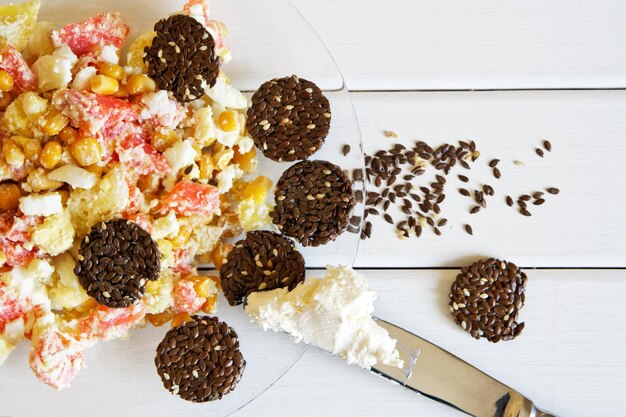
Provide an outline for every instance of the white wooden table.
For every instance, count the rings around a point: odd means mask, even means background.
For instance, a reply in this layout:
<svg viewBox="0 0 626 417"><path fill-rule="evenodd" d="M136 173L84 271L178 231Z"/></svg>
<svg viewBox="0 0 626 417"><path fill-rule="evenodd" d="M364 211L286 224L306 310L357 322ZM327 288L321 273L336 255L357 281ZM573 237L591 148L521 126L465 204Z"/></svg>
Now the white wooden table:
<svg viewBox="0 0 626 417"><path fill-rule="evenodd" d="M377 314L409 329L455 353L562 416L624 416L626 398L622 392L626 384L626 342L623 301L626 285L626 128L626 36L626 2L619 0L592 2L577 0L540 1L486 0L471 2L448 0L341 0L292 0L329 46L350 87L362 131L366 152L372 152L391 143L381 132L385 129L397 131L403 144L424 138L434 143L470 138L477 140L485 158L499 157L504 178L494 184L499 199L554 184L562 192L527 220L502 204L471 218L461 197L448 200L446 210L454 220L439 239L428 233L418 240L396 241L393 230L376 221L374 238L361 244L355 266L361 268L379 294ZM283 379L236 416L451 416L461 414L346 365L312 348ZM447 292L458 267L484 256L501 256L527 268L529 279L527 304L522 314L527 326L520 339L495 345L473 339L453 324L447 310ZM545 160L539 160L532 150L548 137L555 149ZM476 169L470 177L484 181L490 178L487 170ZM471 238L460 229L470 218L476 234ZM512 164L514 158L526 162L523 168Z"/></svg>

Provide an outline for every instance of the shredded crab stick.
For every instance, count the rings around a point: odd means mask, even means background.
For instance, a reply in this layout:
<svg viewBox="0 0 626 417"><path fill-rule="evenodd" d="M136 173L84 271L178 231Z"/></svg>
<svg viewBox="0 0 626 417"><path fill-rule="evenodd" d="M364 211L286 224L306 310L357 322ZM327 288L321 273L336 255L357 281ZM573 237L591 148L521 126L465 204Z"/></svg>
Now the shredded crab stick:
<svg viewBox="0 0 626 417"><path fill-rule="evenodd" d="M118 49L121 49L129 32L129 27L123 23L119 13L102 13L81 22L70 24L58 30L51 31L51 39L55 47L66 46L70 47L73 53L79 56L97 52L104 46L113 46Z"/></svg>
<svg viewBox="0 0 626 417"><path fill-rule="evenodd" d="M119 142L116 150L120 161L125 167L129 168L138 175L143 175L156 174L160 176L166 174L169 170L169 165L164 157L152 146L146 140L145 135L139 134L131 134Z"/></svg>
<svg viewBox="0 0 626 417"><path fill-rule="evenodd" d="M191 314L200 310L206 301L206 299L199 295L194 287L194 283L192 281L180 279L182 280L177 281L174 287L174 307L176 311L189 313Z"/></svg>
<svg viewBox="0 0 626 417"><path fill-rule="evenodd" d="M20 216L9 220L5 217L0 218L0 251L4 256L4 263L9 266L17 267L26 265L36 257L38 250L30 243L32 230L37 225L41 223L41 219L35 216Z"/></svg>
<svg viewBox="0 0 626 417"><path fill-rule="evenodd" d="M80 321L77 327L78 335L78 339L87 343L92 343L98 340L113 340L125 336L130 329L137 325L144 319L146 312L146 308L145 303L141 302L137 304L126 308L111 308L101 305L99 305L91 311L87 318Z"/></svg>
<svg viewBox="0 0 626 417"><path fill-rule="evenodd" d="M83 366L83 352L86 346L67 334L51 328L43 331L37 338L33 340L29 360L30 366L35 375L43 382L55 389L60 390L67 388Z"/></svg>
<svg viewBox="0 0 626 417"><path fill-rule="evenodd" d="M31 307L28 302L20 299L16 291L12 288L7 286L0 281L0 338L4 332L7 325L17 319L25 317Z"/></svg>
<svg viewBox="0 0 626 417"><path fill-rule="evenodd" d="M17 93L36 90L37 84L37 79L35 75L31 70L20 52L10 45L0 49L0 68L8 73L12 76L14 85L13 89Z"/></svg>
<svg viewBox="0 0 626 417"><path fill-rule="evenodd" d="M170 193L162 201L162 210L165 211L173 210L176 214L185 216L194 215L211 215L218 212L220 206L219 191L216 187L187 180L183 180L176 184Z"/></svg>

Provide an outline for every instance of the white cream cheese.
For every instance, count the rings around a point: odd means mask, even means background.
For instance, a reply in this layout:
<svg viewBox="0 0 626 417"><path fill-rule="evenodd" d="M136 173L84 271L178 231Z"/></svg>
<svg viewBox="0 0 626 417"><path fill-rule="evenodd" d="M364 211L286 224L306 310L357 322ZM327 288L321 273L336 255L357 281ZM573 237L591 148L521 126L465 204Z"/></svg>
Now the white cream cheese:
<svg viewBox="0 0 626 417"><path fill-rule="evenodd" d="M396 348L396 341L390 337L387 331L376 324L372 317L376 295L369 287L365 278L349 267L338 267L328 266L326 274L323 278L308 278L290 292L284 288L263 292L256 292L248 296L245 310L251 319L265 330L283 331L289 334L295 341L312 344L339 356L349 364L356 364L365 368L369 368L380 362L388 365L402 367L403 363Z"/></svg>

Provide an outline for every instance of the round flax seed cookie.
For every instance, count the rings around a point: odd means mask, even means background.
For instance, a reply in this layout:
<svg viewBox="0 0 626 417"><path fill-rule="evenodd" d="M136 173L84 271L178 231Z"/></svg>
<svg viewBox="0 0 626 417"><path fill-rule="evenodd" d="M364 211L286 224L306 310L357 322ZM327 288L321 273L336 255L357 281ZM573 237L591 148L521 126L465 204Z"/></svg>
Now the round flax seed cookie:
<svg viewBox="0 0 626 417"><path fill-rule="evenodd" d="M275 205L270 215L273 222L283 234L294 238L304 246L319 246L334 240L347 229L356 200L351 181L340 167L329 162L320 160L312 161L307 160L297 163L284 172L277 184L275 194Z"/></svg>
<svg viewBox="0 0 626 417"><path fill-rule="evenodd" d="M331 118L330 105L328 100L319 88L313 82L294 76L275 79L266 82L256 91L252 98L252 103L247 113L247 130L254 140L256 147L260 149L267 158L280 162L284 161L288 162L307 159L322 147L329 132Z"/></svg>

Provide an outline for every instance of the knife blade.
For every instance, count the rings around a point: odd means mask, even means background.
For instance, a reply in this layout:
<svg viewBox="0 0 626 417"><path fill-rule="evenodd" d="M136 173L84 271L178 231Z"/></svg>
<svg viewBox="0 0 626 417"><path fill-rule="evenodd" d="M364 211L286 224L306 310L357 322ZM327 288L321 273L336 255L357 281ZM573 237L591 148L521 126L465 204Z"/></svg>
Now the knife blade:
<svg viewBox="0 0 626 417"><path fill-rule="evenodd" d="M408 331L376 317L377 324L387 330L392 338L397 339L397 347L404 364L402 369L380 363L371 368L372 372L423 395L475 417L556 417L555 415L540 410L528 399L515 390L498 381L471 365L443 349Z"/></svg>

